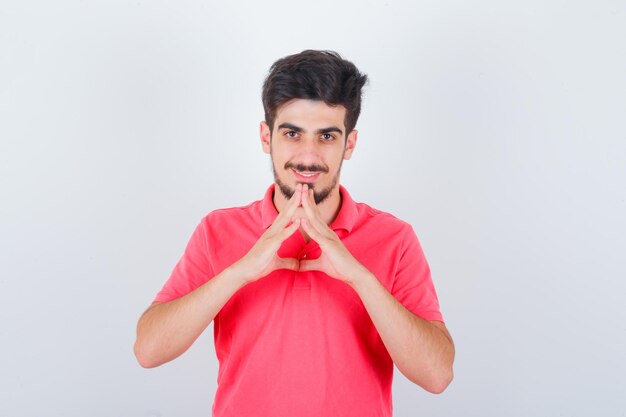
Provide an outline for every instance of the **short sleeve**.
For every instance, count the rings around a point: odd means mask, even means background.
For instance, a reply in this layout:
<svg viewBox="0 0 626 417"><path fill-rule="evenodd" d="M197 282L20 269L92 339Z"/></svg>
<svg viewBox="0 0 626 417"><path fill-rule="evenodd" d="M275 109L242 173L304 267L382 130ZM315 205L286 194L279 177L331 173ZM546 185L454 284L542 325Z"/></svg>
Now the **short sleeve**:
<svg viewBox="0 0 626 417"><path fill-rule="evenodd" d="M441 313L438 299L432 278L429 266L417 237L412 227L407 224L407 228L404 232L403 248L394 280L392 290L392 295L409 310L419 317L425 320L434 320L443 321L443 317Z"/></svg>
<svg viewBox="0 0 626 417"><path fill-rule="evenodd" d="M179 298L189 293L205 283L214 276L213 270L210 261L207 218L205 217L197 226L188 242L184 253L174 268L169 278L155 297L154 301L165 302Z"/></svg>

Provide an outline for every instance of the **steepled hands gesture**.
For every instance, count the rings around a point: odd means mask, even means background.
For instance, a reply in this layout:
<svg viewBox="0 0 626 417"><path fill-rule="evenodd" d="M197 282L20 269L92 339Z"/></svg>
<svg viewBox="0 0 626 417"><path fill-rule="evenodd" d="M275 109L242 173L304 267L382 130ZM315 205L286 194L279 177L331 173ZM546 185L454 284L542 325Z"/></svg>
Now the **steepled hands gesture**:
<svg viewBox="0 0 626 417"><path fill-rule="evenodd" d="M233 265L230 266L241 270L242 276L246 277L245 284L253 282L269 274L275 270L282 269L299 270L299 261L294 258L280 258L277 253L283 241L290 237L300 226L300 219L293 219L296 209L300 206L300 202L302 193L302 186L298 184L294 193L283 210L278 215L271 226L267 229L247 254Z"/></svg>
<svg viewBox="0 0 626 417"><path fill-rule="evenodd" d="M318 207L315 202L313 190L304 183L302 194L302 206L307 217L301 220L302 229L320 246L321 254L319 258L315 259L301 260L299 264L299 271L321 271L332 277L349 284L360 275L369 272L348 250L334 231L323 221Z"/></svg>
<svg viewBox="0 0 626 417"><path fill-rule="evenodd" d="M353 257L333 230L323 221L318 207L315 202L313 191L307 184L297 184L295 192L269 228L265 232L247 254L232 266L240 270L242 276L246 277L246 284L253 282L279 269L287 269L297 271L321 271L332 277L350 284L358 274L368 273L367 269ZM321 247L321 256L316 259L300 260L293 258L280 258L277 252L283 242L300 228ZM303 207L305 218L296 217L297 207Z"/></svg>

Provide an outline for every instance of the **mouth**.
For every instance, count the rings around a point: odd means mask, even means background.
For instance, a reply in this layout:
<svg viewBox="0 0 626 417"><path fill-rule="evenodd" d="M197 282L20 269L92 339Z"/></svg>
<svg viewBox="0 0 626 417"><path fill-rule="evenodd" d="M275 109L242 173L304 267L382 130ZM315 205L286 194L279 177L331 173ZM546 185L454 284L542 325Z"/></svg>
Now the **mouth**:
<svg viewBox="0 0 626 417"><path fill-rule="evenodd" d="M299 181L304 182L311 182L316 180L321 173L319 172L303 171L299 171L295 169L292 168L291 170Z"/></svg>

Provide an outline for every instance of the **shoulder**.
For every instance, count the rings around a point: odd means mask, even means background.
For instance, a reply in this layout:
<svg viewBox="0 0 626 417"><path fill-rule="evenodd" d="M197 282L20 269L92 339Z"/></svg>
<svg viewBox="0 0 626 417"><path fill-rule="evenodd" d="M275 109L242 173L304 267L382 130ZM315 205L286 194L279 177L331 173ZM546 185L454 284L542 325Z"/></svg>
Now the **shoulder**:
<svg viewBox="0 0 626 417"><path fill-rule="evenodd" d="M390 227L394 229L402 229L411 228L411 225L407 222L390 213L377 209L365 203L358 202L360 203L355 203L359 216L359 223L372 224L379 226L383 226Z"/></svg>
<svg viewBox="0 0 626 417"><path fill-rule="evenodd" d="M255 226L260 222L261 216L261 199L244 206L241 206L216 209L206 214L200 221L200 226L207 230L225 229L229 230L249 226Z"/></svg>
<svg viewBox="0 0 626 417"><path fill-rule="evenodd" d="M414 235L415 233L411 224L399 218L392 214L375 208L365 203L355 203L358 214L358 221L355 227L362 228L372 233L376 236L383 238L392 237L403 240L409 235Z"/></svg>

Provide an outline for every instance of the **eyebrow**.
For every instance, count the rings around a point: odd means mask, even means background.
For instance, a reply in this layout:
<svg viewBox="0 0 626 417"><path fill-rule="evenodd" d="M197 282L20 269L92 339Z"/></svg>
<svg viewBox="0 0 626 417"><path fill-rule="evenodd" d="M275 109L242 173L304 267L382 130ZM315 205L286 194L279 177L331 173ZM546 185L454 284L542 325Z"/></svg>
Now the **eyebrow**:
<svg viewBox="0 0 626 417"><path fill-rule="evenodd" d="M295 131L299 133L306 133L306 131L302 128L297 126L290 123L283 123L278 126L278 129L287 129ZM336 127L328 127L326 128L319 129L315 132L318 134L324 134L334 132L338 133L343 136L343 131L340 129Z"/></svg>

